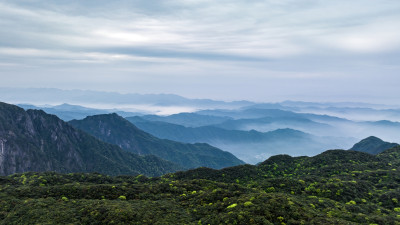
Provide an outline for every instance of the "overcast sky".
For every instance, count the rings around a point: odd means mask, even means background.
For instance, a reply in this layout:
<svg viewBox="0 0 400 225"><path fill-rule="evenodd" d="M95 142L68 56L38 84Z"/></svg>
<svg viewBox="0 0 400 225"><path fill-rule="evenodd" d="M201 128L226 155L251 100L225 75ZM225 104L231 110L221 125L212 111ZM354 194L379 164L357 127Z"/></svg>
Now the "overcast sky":
<svg viewBox="0 0 400 225"><path fill-rule="evenodd" d="M173 93L188 97L233 100L246 99L266 102L286 100L325 101L356 101L389 103L400 102L400 0L394 0L241 0L128 0L87 0L83 1L63 0L0 0L0 87L50 87L66 89L82 89L140 93Z"/></svg>

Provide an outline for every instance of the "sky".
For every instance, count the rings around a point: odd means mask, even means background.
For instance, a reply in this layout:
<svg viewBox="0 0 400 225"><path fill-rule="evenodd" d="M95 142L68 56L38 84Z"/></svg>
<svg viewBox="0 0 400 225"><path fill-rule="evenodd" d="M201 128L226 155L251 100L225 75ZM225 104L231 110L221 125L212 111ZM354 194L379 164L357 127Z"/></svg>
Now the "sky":
<svg viewBox="0 0 400 225"><path fill-rule="evenodd" d="M354 101L392 104L400 101L400 0L264 0L219 0L129 0L87 0L83 1L67 0L0 0L0 87L30 87L114 91L124 93L172 93L191 98L209 98L219 100L248 100L266 102L289 100L316 101Z"/></svg>

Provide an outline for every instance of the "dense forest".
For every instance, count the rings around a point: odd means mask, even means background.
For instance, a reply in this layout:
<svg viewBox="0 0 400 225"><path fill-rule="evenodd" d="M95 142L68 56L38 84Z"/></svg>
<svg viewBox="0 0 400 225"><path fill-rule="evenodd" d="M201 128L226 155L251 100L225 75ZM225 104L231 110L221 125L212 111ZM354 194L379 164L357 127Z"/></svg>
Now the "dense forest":
<svg viewBox="0 0 400 225"><path fill-rule="evenodd" d="M398 169L400 164L400 147L395 147L376 155L353 151L331 150L313 157L291 157L287 155L274 156L256 166L244 165L217 170L203 168L164 175L160 177L132 176L109 176L96 173L79 173L63 174L51 172L37 173L31 172L0 177L0 219L2 224L80 224L257 224L400 224L400 173Z"/></svg>

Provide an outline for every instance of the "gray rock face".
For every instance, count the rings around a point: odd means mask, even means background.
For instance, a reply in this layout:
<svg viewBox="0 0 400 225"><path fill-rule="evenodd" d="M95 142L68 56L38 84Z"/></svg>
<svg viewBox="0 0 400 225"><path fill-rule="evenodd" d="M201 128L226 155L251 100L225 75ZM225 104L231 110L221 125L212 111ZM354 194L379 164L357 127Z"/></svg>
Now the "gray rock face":
<svg viewBox="0 0 400 225"><path fill-rule="evenodd" d="M126 174L135 174L140 173L152 176L175 171L181 168L172 163L153 156L143 157L124 151L117 146L105 143L81 131L74 128L54 115L50 115L40 110L29 110L25 111L21 108L0 102L0 175L5 175L29 171L83 172L99 172L113 175Z"/></svg>
<svg viewBox="0 0 400 225"><path fill-rule="evenodd" d="M62 121L54 116L47 115L42 111L31 110L25 111L15 106L2 104L1 113L1 120L2 128L0 134L0 145L1 149L0 164L0 174L4 175L28 171L46 171L53 170L63 172L74 169L83 169L82 157L78 154L78 150L72 141L77 139L79 134Z"/></svg>

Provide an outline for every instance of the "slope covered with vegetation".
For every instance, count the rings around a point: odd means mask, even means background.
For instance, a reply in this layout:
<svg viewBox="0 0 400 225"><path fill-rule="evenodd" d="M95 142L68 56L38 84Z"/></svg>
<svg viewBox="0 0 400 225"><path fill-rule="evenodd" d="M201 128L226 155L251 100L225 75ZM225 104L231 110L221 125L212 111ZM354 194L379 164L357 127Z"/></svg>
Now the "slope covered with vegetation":
<svg viewBox="0 0 400 225"><path fill-rule="evenodd" d="M149 154L155 155L162 158L175 163L185 168L194 168L203 166L217 169L242 164L244 163L235 157L234 155L207 144L187 144L158 138L139 129L131 123L117 114L108 114L89 116L82 120L75 120L68 122L73 126L86 132L108 143L115 144L128 151L142 155Z"/></svg>
<svg viewBox="0 0 400 225"><path fill-rule="evenodd" d="M369 137L364 139L354 145L350 150L352 150L364 152L372 154L378 154L386 150L394 147L400 145L396 143L394 143L386 142L376 137L372 136Z"/></svg>
<svg viewBox="0 0 400 225"><path fill-rule="evenodd" d="M0 178L0 218L3 224L39 223L44 224L48 223L131 224L400 224L400 170L400 147L395 147L376 156L356 151L332 150L313 157L292 157L285 155L274 156L256 166L244 165L218 170L203 168L170 174L155 178L147 178L143 176L126 176L112 177L99 174L75 174L33 173L17 174Z"/></svg>
<svg viewBox="0 0 400 225"><path fill-rule="evenodd" d="M0 175L5 175L30 171L84 172L99 172L110 175L133 174L145 174L149 176L155 176L179 170L181 167L173 163L154 156L141 156L127 152L115 145L105 143L88 134L74 128L54 115L50 115L40 110L24 110L16 106L4 103L0 103Z"/></svg>

